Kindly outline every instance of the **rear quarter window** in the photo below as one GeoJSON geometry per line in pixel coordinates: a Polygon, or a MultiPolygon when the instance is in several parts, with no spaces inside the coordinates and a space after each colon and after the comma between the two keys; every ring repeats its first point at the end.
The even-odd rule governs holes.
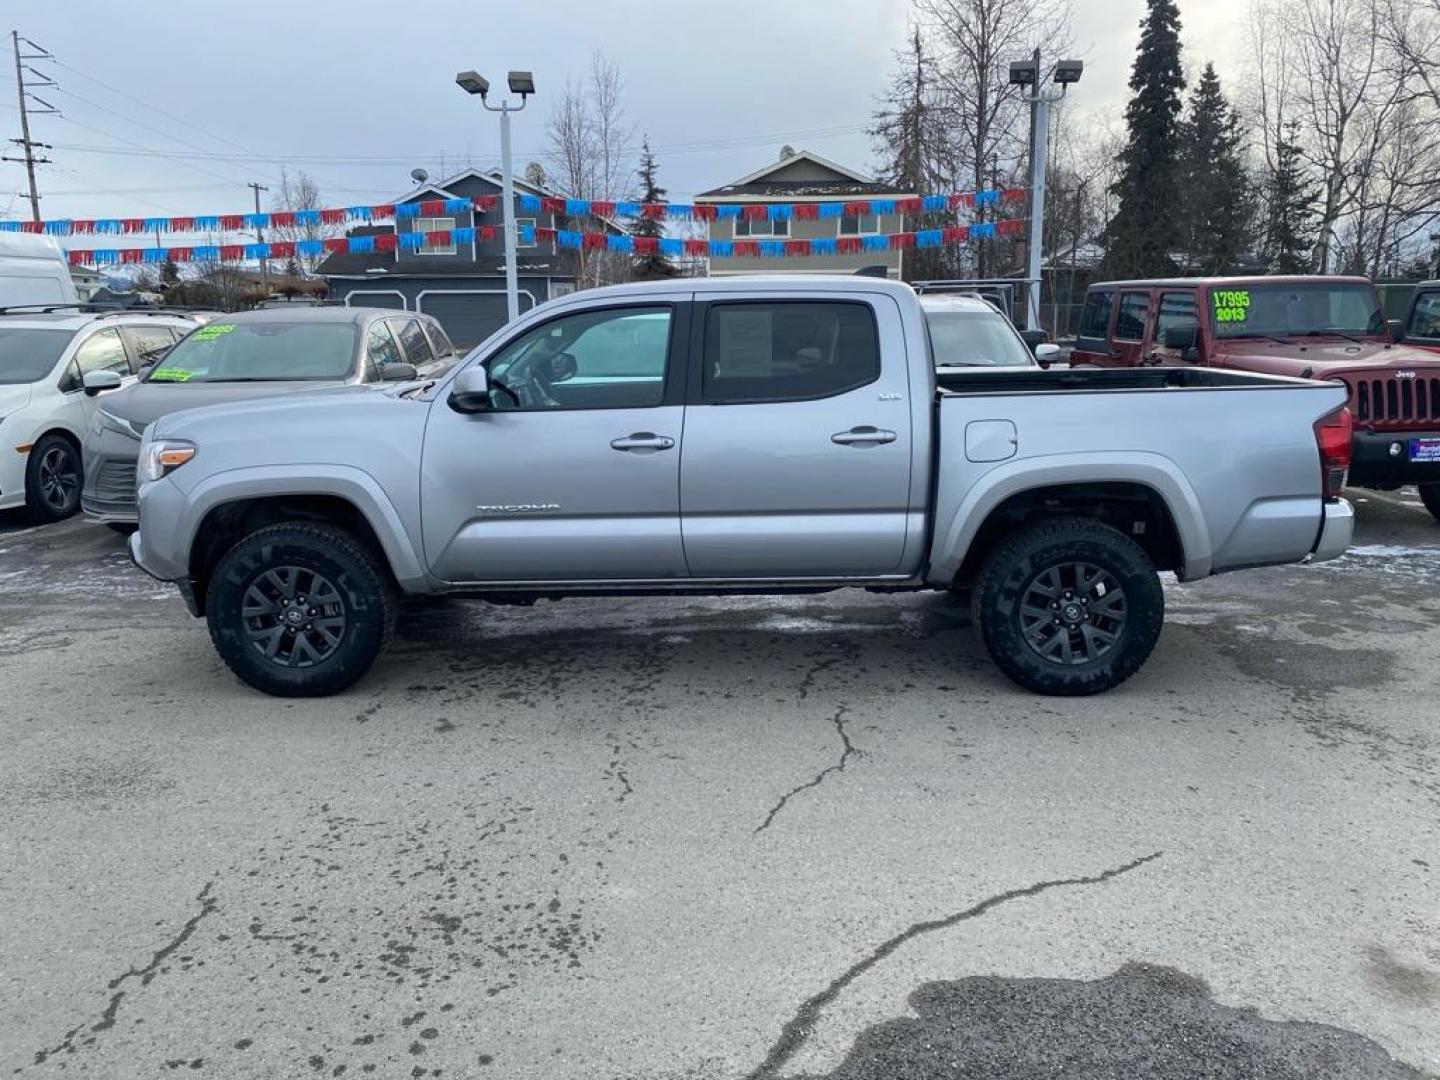
{"type": "Polygon", "coordinates": [[[1086,297],[1081,313],[1078,328],[1078,337],[1104,340],[1108,337],[1110,320],[1115,294],[1112,290],[1092,290],[1086,297]]]}
{"type": "Polygon", "coordinates": [[[1417,298],[1406,329],[1406,336],[1410,338],[1433,340],[1440,341],[1440,290],[1420,294],[1417,298]]]}

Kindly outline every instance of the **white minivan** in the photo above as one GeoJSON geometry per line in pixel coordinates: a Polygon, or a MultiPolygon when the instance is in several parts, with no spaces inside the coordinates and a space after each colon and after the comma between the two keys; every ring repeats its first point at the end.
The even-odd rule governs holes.
{"type": "Polygon", "coordinates": [[[0,309],[27,306],[74,304],[78,299],[64,253],[56,241],[50,236],[31,234],[0,232],[0,309]]]}

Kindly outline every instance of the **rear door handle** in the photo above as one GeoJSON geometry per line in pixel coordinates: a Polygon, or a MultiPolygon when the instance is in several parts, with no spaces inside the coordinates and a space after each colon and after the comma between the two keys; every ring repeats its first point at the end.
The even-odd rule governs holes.
{"type": "Polygon", "coordinates": [[[610,443],[611,448],[620,451],[647,453],[671,449],[675,446],[675,440],[667,436],[662,436],[649,432],[636,432],[627,436],[614,439],[610,443]]]}
{"type": "Polygon", "coordinates": [[[868,446],[893,442],[898,437],[894,431],[886,430],[867,425],[861,425],[845,431],[834,433],[831,437],[831,441],[837,444],[868,446]]]}

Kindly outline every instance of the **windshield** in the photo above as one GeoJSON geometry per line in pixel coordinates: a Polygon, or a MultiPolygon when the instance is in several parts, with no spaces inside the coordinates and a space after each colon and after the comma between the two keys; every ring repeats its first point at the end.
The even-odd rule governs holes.
{"type": "Polygon", "coordinates": [[[1416,299],[1409,323],[1405,330],[1406,337],[1417,339],[1440,339],[1440,290],[1420,294],[1416,299]]]}
{"type": "Polygon", "coordinates": [[[73,331],[53,329],[0,328],[0,384],[27,384],[45,377],[57,363],[73,335],[73,331]]]}
{"type": "Polygon", "coordinates": [[[206,382],[344,380],[353,372],[356,352],[356,329],[351,323],[308,323],[287,321],[283,322],[212,323],[198,329],[180,341],[148,375],[146,382],[206,382]]]}
{"type": "Polygon", "coordinates": [[[1255,336],[1296,336],[1326,332],[1363,336],[1381,335],[1385,322],[1375,292],[1370,286],[1356,283],[1329,283],[1324,281],[1298,284],[1249,283],[1231,288],[1210,290],[1211,317],[1215,335],[1220,338],[1255,336]]]}
{"type": "Polygon", "coordinates": [[[925,313],[934,361],[937,366],[1035,366],[1035,361],[1028,348],[1002,316],[995,312],[926,308],[925,313]]]}

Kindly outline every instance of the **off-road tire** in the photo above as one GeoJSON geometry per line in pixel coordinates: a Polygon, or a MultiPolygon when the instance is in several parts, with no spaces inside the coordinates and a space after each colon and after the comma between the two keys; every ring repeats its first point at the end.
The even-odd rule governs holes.
{"type": "Polygon", "coordinates": [[[1419,494],[1423,504],[1436,520],[1440,522],[1440,483],[1427,483],[1417,485],[1419,494]]]}
{"type": "Polygon", "coordinates": [[[80,449],[66,437],[56,434],[47,434],[30,449],[27,459],[25,474],[26,512],[31,521],[43,524],[59,521],[74,515],[80,509],[80,496],[83,485],[83,466],[80,449]],[[65,497],[62,503],[57,503],[52,497],[50,471],[56,458],[65,460],[67,478],[63,485],[65,497]]]}
{"type": "Polygon", "coordinates": [[[1045,695],[1074,696],[1095,694],[1117,686],[1140,668],[1156,644],[1163,624],[1164,593],[1156,572],[1146,553],[1132,540],[1110,526],[1085,518],[1055,518],[1027,527],[1004,541],[987,557],[978,576],[972,600],[972,618],[991,657],[1006,676],[1024,688],[1045,695]],[[1086,662],[1065,664],[1043,657],[1026,639],[1021,612],[1025,592],[1050,568],[1078,562],[1107,571],[1124,591],[1125,619],[1108,651],[1086,662]]]}
{"type": "Polygon", "coordinates": [[[385,646],[393,629],[397,604],[394,587],[380,559],[351,534],[329,525],[293,522],[269,526],[244,537],[223,555],[210,578],[206,600],[206,617],[212,641],[224,662],[243,682],[266,693],[286,697],[314,697],[330,695],[346,689],[366,673],[385,646]],[[285,666],[283,661],[268,659],[251,636],[243,609],[247,594],[266,572],[296,567],[331,582],[343,608],[343,623],[332,651],[307,666],[285,666]]]}

